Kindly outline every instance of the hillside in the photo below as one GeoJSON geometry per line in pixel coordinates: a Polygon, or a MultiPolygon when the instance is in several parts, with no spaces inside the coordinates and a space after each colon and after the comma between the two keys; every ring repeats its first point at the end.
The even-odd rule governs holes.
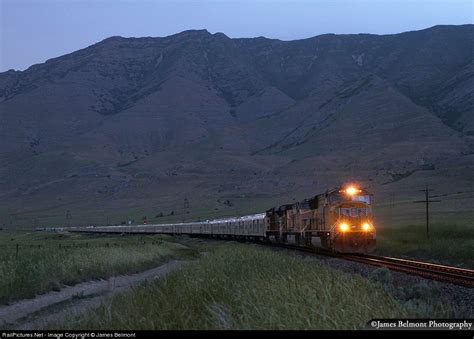
{"type": "Polygon", "coordinates": [[[64,223],[66,211],[70,210],[76,222],[119,222],[128,218],[154,217],[158,213],[182,215],[184,197],[190,199],[189,218],[253,211],[292,199],[300,199],[345,180],[359,180],[385,200],[387,191],[409,196],[425,183],[435,183],[440,191],[473,187],[474,147],[474,25],[437,26],[424,30],[391,35],[322,35],[303,40],[285,41],[263,38],[232,39],[221,33],[212,34],[204,30],[187,31],[163,38],[132,38],[112,37],[81,50],[32,66],[26,70],[0,73],[0,162],[0,225],[64,223]]]}

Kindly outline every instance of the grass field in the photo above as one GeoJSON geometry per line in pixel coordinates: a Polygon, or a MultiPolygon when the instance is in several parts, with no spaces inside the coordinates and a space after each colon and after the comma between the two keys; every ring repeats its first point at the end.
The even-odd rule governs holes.
{"type": "Polygon", "coordinates": [[[219,246],[208,256],[157,281],[147,283],[128,292],[117,295],[97,309],[81,318],[71,318],[58,327],[72,329],[258,329],[361,329],[371,318],[386,318],[416,316],[420,313],[408,308],[388,294],[378,283],[376,278],[374,283],[360,276],[347,274],[321,265],[317,259],[292,255],[254,246],[229,243],[225,246],[219,246]]]}
{"type": "Polygon", "coordinates": [[[177,243],[166,241],[160,236],[103,236],[99,237],[80,234],[66,233],[32,232],[8,232],[2,231],[0,235],[0,305],[17,299],[33,297],[38,294],[57,289],[64,284],[75,284],[82,281],[99,278],[103,278],[118,274],[141,271],[173,258],[195,256],[197,252],[189,247],[177,243]]]}
{"type": "Polygon", "coordinates": [[[469,268],[474,268],[474,226],[469,224],[432,224],[430,228],[430,239],[427,238],[425,225],[418,224],[389,228],[384,228],[377,230],[377,254],[393,256],[400,256],[408,258],[415,258],[434,261],[469,268]]]}
{"type": "MultiPolygon", "coordinates": [[[[421,283],[403,290],[395,286],[389,270],[375,269],[368,279],[336,270],[322,264],[314,257],[304,257],[286,252],[278,252],[261,246],[220,241],[214,242],[199,238],[137,235],[127,236],[105,236],[42,232],[3,232],[0,238],[0,301],[4,303],[57,289],[63,284],[73,284],[83,281],[144,270],[174,258],[196,258],[198,253],[209,252],[206,256],[160,280],[142,284],[122,294],[117,294],[98,308],[78,318],[69,318],[54,328],[82,329],[361,329],[371,318],[416,317],[432,317],[445,318],[466,316],[466,310],[456,310],[443,300],[438,300],[436,285],[421,283]],[[15,244],[19,245],[18,257],[15,244]]],[[[395,235],[385,234],[390,241],[386,246],[402,250],[397,231],[395,235]]]]}

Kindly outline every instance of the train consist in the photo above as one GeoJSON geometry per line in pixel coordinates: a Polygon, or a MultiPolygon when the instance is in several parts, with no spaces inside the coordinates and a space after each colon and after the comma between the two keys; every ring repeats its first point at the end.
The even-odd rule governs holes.
{"type": "Polygon", "coordinates": [[[321,247],[342,253],[369,253],[375,249],[376,237],[371,204],[371,195],[366,189],[362,189],[354,185],[344,185],[302,201],[270,209],[264,213],[239,217],[175,224],[157,224],[122,226],[101,226],[73,227],[68,230],[78,232],[123,233],[146,233],[183,234],[225,238],[249,239],[280,243],[293,243],[303,246],[313,246],[318,239],[321,247]]]}

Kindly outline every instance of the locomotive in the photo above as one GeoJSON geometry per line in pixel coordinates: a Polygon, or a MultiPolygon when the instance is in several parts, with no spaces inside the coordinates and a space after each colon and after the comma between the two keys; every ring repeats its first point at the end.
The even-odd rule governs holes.
{"type": "Polygon", "coordinates": [[[376,239],[376,233],[374,225],[371,204],[371,194],[365,189],[361,189],[354,185],[344,185],[300,202],[266,210],[266,216],[268,227],[266,236],[277,242],[287,243],[289,236],[293,237],[294,242],[299,245],[311,246],[314,238],[319,238],[321,247],[338,252],[349,253],[366,253],[371,252],[375,249],[376,239]]]}
{"type": "Polygon", "coordinates": [[[269,209],[264,213],[246,216],[175,224],[156,224],[117,226],[93,226],[68,228],[74,232],[88,232],[111,233],[181,234],[205,236],[217,238],[257,240],[278,243],[293,243],[300,246],[318,246],[318,238],[320,247],[336,252],[345,253],[369,253],[375,249],[376,237],[371,204],[371,195],[368,191],[349,183],[302,201],[269,209]]]}

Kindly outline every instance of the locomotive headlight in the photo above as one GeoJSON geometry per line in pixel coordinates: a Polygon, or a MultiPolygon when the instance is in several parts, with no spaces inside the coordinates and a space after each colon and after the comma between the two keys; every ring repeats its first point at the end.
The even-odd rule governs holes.
{"type": "Polygon", "coordinates": [[[353,186],[348,186],[350,187],[346,188],[346,193],[350,195],[352,195],[356,194],[359,190],[357,189],[353,186]]]}
{"type": "Polygon", "coordinates": [[[366,222],[366,223],[363,224],[362,227],[364,231],[369,231],[370,229],[370,224],[366,222]]]}
{"type": "Polygon", "coordinates": [[[354,185],[350,185],[339,191],[339,192],[343,193],[342,192],[350,196],[353,196],[357,194],[362,192],[362,190],[358,188],[358,187],[354,185]]]}
{"type": "Polygon", "coordinates": [[[348,224],[343,222],[343,224],[342,222],[339,226],[339,228],[341,232],[345,232],[348,231],[349,227],[348,224]]]}

